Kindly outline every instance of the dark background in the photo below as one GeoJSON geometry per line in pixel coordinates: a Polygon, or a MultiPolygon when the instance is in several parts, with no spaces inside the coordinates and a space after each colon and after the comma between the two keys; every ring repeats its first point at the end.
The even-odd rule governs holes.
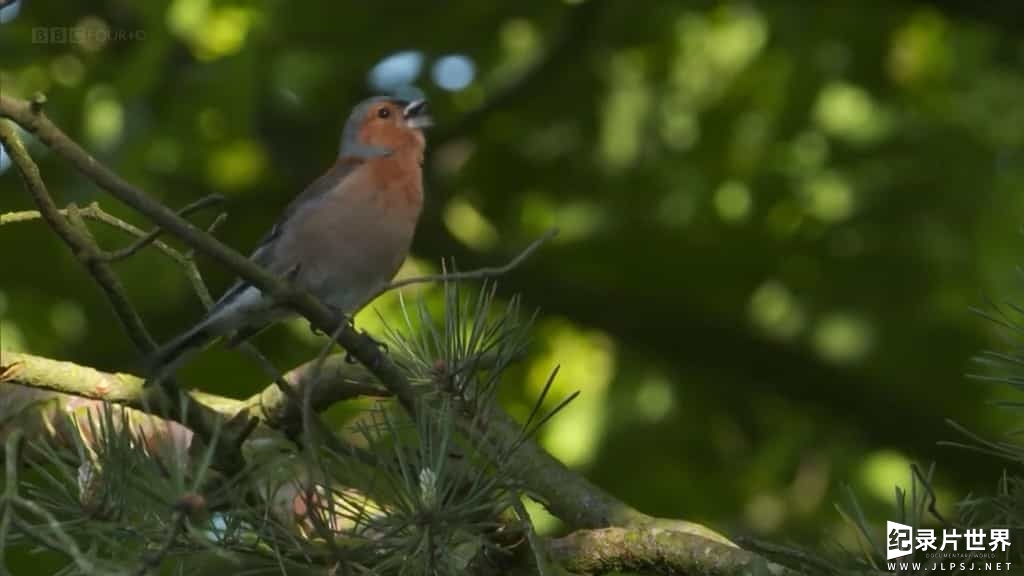
{"type": "MultiPolygon", "coordinates": [[[[405,276],[437,270],[440,257],[455,256],[461,269],[501,263],[550,225],[562,228],[558,239],[499,284],[504,297],[518,292],[541,313],[532,354],[505,384],[508,407],[523,416],[553,366],[562,364],[553,401],[578,388],[582,397],[547,427],[543,443],[559,457],[644,512],[702,521],[727,531],[811,544],[851,536],[833,507],[845,483],[854,487],[875,523],[884,523],[894,484],[908,485],[908,464],[937,462],[937,488],[944,510],[973,490],[993,489],[999,463],[937,442],[963,439],[945,423],[950,418],[985,436],[1008,428],[1008,417],[986,403],[1005,391],[967,379],[974,353],[1004,344],[997,329],[968,308],[1016,297],[1024,173],[1024,46],[1018,2],[550,2],[223,2],[211,0],[72,2],[23,1],[14,19],[0,25],[0,87],[11,95],[47,94],[49,115],[101,160],[173,207],[214,192],[228,196],[222,239],[248,252],[287,202],[332,163],[344,117],[361,97],[410,82],[430,99],[439,127],[429,136],[428,203],[405,276]],[[472,64],[473,78],[465,88],[454,82],[459,62],[472,64]],[[54,30],[80,31],[62,42],[54,30]]],[[[99,292],[53,233],[37,221],[0,228],[2,346],[112,370],[137,371],[139,361],[99,292]]],[[[201,307],[178,268],[152,250],[118,265],[138,308],[163,340],[200,318],[201,307]]],[[[244,397],[266,384],[259,371],[237,354],[217,347],[184,369],[184,380],[207,390],[244,397]]],[[[108,210],[147,225],[35,144],[45,179],[61,203],[98,201],[108,210]]],[[[298,321],[264,334],[256,341],[283,369],[313,357],[318,340],[298,321]]],[[[31,208],[13,169],[0,175],[0,212],[31,208]]],[[[206,276],[217,294],[232,279],[205,261],[206,276]]],[[[373,305],[387,318],[397,317],[393,294],[373,305]]],[[[378,331],[379,321],[371,310],[359,317],[359,326],[378,331]]],[[[128,240],[96,227],[108,248],[128,240]]]]}

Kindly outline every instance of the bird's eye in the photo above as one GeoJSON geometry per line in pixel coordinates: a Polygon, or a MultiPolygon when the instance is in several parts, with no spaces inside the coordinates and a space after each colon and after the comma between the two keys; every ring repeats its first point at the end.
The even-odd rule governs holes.
{"type": "Polygon", "coordinates": [[[378,110],[377,115],[380,118],[387,118],[389,117],[391,113],[390,109],[383,107],[378,110]]]}

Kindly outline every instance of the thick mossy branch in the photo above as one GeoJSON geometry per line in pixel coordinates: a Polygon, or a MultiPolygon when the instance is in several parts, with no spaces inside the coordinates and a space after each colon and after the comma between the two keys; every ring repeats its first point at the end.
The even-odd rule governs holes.
{"type": "MultiPolygon", "coordinates": [[[[635,524],[629,528],[613,528],[582,530],[548,543],[550,558],[570,572],[603,573],[618,570],[634,570],[667,574],[794,574],[749,552],[735,548],[715,533],[701,526],[681,521],[653,519],[627,507],[563,466],[532,443],[527,443],[512,456],[524,465],[530,484],[542,483],[557,497],[546,503],[569,520],[596,525],[602,518],[609,523],[635,524]]],[[[129,407],[142,408],[141,399],[146,390],[143,378],[128,374],[105,372],[76,364],[13,352],[3,352],[0,358],[0,399],[13,393],[12,386],[53,392],[58,399],[62,395],[107,401],[129,407]]],[[[347,363],[341,354],[327,359],[321,378],[314,380],[312,363],[302,365],[285,374],[285,378],[296,392],[316,383],[317,409],[325,409],[336,401],[363,392],[379,395],[383,390],[367,382],[370,376],[363,367],[347,363]]],[[[244,401],[193,391],[197,400],[231,418],[245,410],[255,416],[264,415],[263,422],[271,427],[284,426],[286,422],[267,416],[288,414],[290,401],[286,397],[272,393],[277,387],[269,386],[265,391],[244,401]]],[[[520,427],[507,416],[495,411],[491,423],[500,434],[518,435],[520,427]]],[[[171,433],[172,429],[155,426],[151,430],[171,433]]]]}
{"type": "MultiPolygon", "coordinates": [[[[99,400],[137,409],[156,408],[150,401],[155,389],[144,387],[145,379],[132,374],[103,372],[90,367],[28,354],[0,350],[0,385],[17,385],[95,400],[99,400]]],[[[321,379],[312,379],[312,363],[304,364],[286,373],[284,378],[297,395],[306,386],[315,384],[314,396],[316,409],[322,410],[337,402],[361,396],[379,396],[387,394],[381,387],[366,383],[369,374],[362,367],[345,362],[343,354],[327,358],[321,379]]],[[[239,400],[197,391],[188,392],[189,396],[221,414],[226,419],[232,419],[243,411],[274,428],[285,425],[287,418],[298,418],[292,400],[275,385],[268,385],[263,391],[245,400],[239,400]]]]}
{"type": "Polygon", "coordinates": [[[642,513],[614,497],[579,474],[572,471],[533,441],[525,442],[509,454],[502,449],[520,434],[522,426],[500,408],[493,408],[485,419],[486,435],[480,431],[479,435],[492,439],[491,446],[497,453],[505,454],[510,460],[510,468],[521,471],[531,496],[537,499],[554,515],[576,528],[598,528],[623,525],[654,526],[695,535],[728,545],[733,545],[725,537],[701,525],[680,520],[658,519],[642,513]]]}
{"type": "Polygon", "coordinates": [[[641,527],[621,528],[609,528],[579,531],[548,543],[548,551],[551,558],[570,572],[595,575],[613,572],[638,572],[649,574],[708,576],[746,575],[757,576],[782,576],[798,574],[790,569],[767,562],[764,558],[755,554],[680,532],[654,527],[641,527]]]}

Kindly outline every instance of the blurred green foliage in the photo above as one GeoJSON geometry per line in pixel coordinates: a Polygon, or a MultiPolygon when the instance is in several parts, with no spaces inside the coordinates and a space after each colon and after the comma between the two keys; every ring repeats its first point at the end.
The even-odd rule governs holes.
{"type": "MultiPolygon", "coordinates": [[[[390,56],[413,50],[404,68],[430,100],[440,125],[430,141],[428,206],[404,276],[436,270],[441,256],[454,256],[461,269],[500,263],[551,224],[562,228],[558,240],[502,281],[500,290],[542,310],[533,353],[505,391],[508,407],[523,416],[554,365],[562,365],[552,402],[578,388],[582,396],[547,427],[542,440],[559,457],[645,512],[708,522],[722,529],[807,543],[851,536],[832,506],[843,483],[851,484],[880,525],[894,484],[909,485],[908,462],[938,462],[936,485],[944,504],[995,484],[998,464],[982,456],[935,445],[957,437],[946,417],[984,435],[1005,428],[1005,418],[986,403],[1001,391],[965,380],[972,354],[998,343],[995,329],[968,309],[1019,292],[1015,268],[1024,212],[1024,47],[1011,3],[910,2],[549,2],[271,2],[202,0],[65,2],[34,0],[0,28],[0,87],[10,95],[46,92],[50,116],[100,159],[174,208],[214,192],[229,196],[222,239],[247,252],[288,201],[331,164],[348,108],[371,91],[369,71],[390,56]],[[430,70],[445,54],[467,57],[476,73],[466,88],[448,92],[430,70]]],[[[138,359],[91,280],[42,222],[2,227],[2,346],[115,370],[138,370],[138,359]]],[[[153,251],[118,264],[136,304],[159,336],[168,338],[200,317],[201,307],[177,267],[153,251]]],[[[259,370],[237,354],[217,347],[185,369],[184,380],[208,391],[247,396],[264,383],[259,370]]],[[[92,203],[144,225],[46,150],[34,145],[46,181],[62,202],[92,203]]],[[[283,368],[309,359],[319,342],[300,321],[262,335],[256,342],[283,368]]],[[[32,208],[13,169],[0,176],[0,213],[32,208]]],[[[386,320],[398,310],[394,294],[373,305],[386,320]]],[[[213,265],[206,275],[218,291],[232,279],[213,265]]],[[[105,246],[123,245],[127,239],[97,227],[105,246]]],[[[377,331],[377,313],[365,311],[358,324],[377,331]]]]}

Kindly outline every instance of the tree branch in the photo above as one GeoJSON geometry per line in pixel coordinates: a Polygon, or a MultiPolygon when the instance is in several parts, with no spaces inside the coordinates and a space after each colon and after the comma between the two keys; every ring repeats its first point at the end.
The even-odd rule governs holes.
{"type": "Polygon", "coordinates": [[[75,221],[76,207],[69,208],[67,218],[57,208],[43,182],[38,168],[25,149],[12,126],[6,123],[0,123],[0,141],[4,146],[12,162],[19,170],[26,188],[43,218],[79,259],[104,292],[133,343],[140,352],[147,354],[155,348],[155,342],[143,324],[139,316],[129,302],[123,286],[110,267],[103,262],[98,248],[86,229],[75,221]]]}
{"type": "Polygon", "coordinates": [[[372,301],[384,293],[410,285],[425,283],[436,283],[486,279],[500,276],[506,274],[514,269],[527,259],[543,244],[558,234],[558,228],[551,228],[538,238],[532,242],[509,262],[502,266],[494,267],[486,267],[464,272],[453,272],[409,278],[393,282],[375,292],[367,301],[372,301]]]}
{"type": "MultiPolygon", "coordinates": [[[[121,249],[107,253],[104,257],[109,261],[116,261],[128,258],[155,241],[163,232],[163,228],[157,227],[143,235],[130,245],[121,249]]],[[[223,201],[223,196],[214,194],[200,199],[184,207],[177,212],[179,216],[184,217],[196,211],[208,206],[219,203],[223,201]]]]}
{"type": "MultiPolygon", "coordinates": [[[[41,177],[38,167],[22,144],[12,126],[5,122],[0,122],[0,140],[22,177],[24,184],[44,219],[83,264],[103,291],[137,350],[144,356],[155,350],[156,344],[129,300],[125,290],[83,221],[76,206],[72,205],[67,209],[67,216],[62,215],[52,199],[41,177]]],[[[161,383],[162,395],[147,393],[140,400],[153,402],[173,418],[181,422],[208,440],[217,436],[221,441],[218,452],[220,465],[227,469],[242,469],[242,457],[237,449],[245,428],[238,430],[224,430],[227,424],[218,413],[195,401],[188,395],[181,396],[175,380],[167,379],[161,383]],[[179,395],[188,404],[184,406],[179,400],[179,395]]],[[[28,110],[40,113],[37,106],[29,105],[28,110]]]]}
{"type": "MultiPolygon", "coordinates": [[[[147,233],[131,224],[103,210],[96,201],[82,207],[78,207],[78,213],[84,219],[101,223],[135,237],[140,238],[144,237],[147,233]]],[[[42,219],[43,215],[38,210],[27,210],[0,214],[0,225],[28,222],[42,219]]],[[[160,251],[176,261],[181,261],[186,257],[182,253],[161,241],[155,239],[152,244],[160,251]]],[[[69,208],[58,210],[61,215],[67,217],[69,208]]]]}
{"type": "Polygon", "coordinates": [[[785,567],[770,563],[756,554],[685,533],[654,527],[635,528],[609,528],[578,531],[548,543],[548,551],[552,559],[571,572],[596,575],[614,572],[635,572],[677,575],[719,576],[757,574],[776,576],[795,576],[797,572],[785,567]]]}
{"type": "MultiPolygon", "coordinates": [[[[103,372],[90,367],[28,354],[0,350],[0,384],[11,384],[112,403],[141,410],[153,409],[147,397],[155,389],[144,387],[145,379],[132,374],[103,372]]],[[[322,379],[311,378],[312,362],[301,365],[282,376],[297,395],[307,386],[314,385],[313,398],[315,410],[322,411],[337,402],[363,396],[385,396],[388,392],[380,387],[369,383],[373,378],[363,367],[346,362],[343,355],[334,355],[325,360],[322,379]]],[[[263,391],[244,400],[239,400],[193,390],[186,392],[193,399],[220,413],[223,418],[230,419],[244,412],[273,428],[281,428],[292,414],[291,400],[274,385],[269,385],[263,391]]]]}
{"type": "MultiPolygon", "coordinates": [[[[561,464],[532,441],[525,442],[510,455],[509,466],[521,471],[532,495],[540,499],[557,516],[573,526],[593,527],[550,542],[547,549],[552,560],[570,571],[599,574],[616,570],[656,571],[667,574],[740,574],[761,561],[770,570],[764,574],[790,575],[795,574],[731,544],[726,538],[698,524],[677,520],[652,518],[626,505],[561,464]],[[602,528],[609,525],[623,525],[629,528],[602,528]]],[[[145,409],[140,399],[147,389],[142,378],[133,375],[108,373],[72,363],[5,351],[0,359],[0,385],[10,384],[109,402],[132,408],[145,409]]],[[[347,363],[342,353],[327,358],[319,378],[315,359],[286,372],[284,378],[295,393],[313,385],[314,410],[322,411],[334,403],[360,395],[384,395],[387,391],[372,384],[373,376],[364,366],[347,363]]],[[[197,400],[221,413],[227,419],[246,412],[270,428],[283,429],[301,418],[294,400],[273,385],[243,401],[195,391],[188,392],[197,400]]],[[[495,408],[489,416],[488,436],[493,436],[495,449],[520,435],[520,426],[505,413],[495,408]]]]}

